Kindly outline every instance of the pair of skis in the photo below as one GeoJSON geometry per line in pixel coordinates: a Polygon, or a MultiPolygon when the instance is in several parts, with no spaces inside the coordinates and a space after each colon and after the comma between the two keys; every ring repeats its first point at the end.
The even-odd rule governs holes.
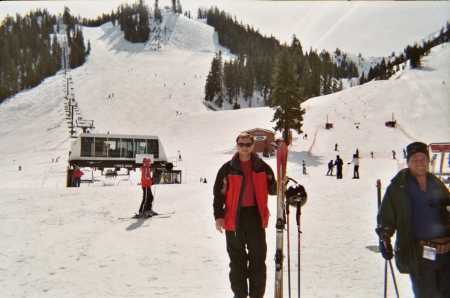
{"type": "Polygon", "coordinates": [[[158,215],[144,216],[139,216],[136,214],[132,217],[126,218],[122,217],[118,218],[119,220],[132,219],[142,219],[159,218],[170,218],[171,216],[171,215],[175,214],[175,211],[168,213],[158,213],[158,215]]]}
{"type": "Polygon", "coordinates": [[[294,180],[290,178],[287,178],[297,184],[295,187],[290,187],[286,192],[286,185],[281,182],[282,178],[286,177],[287,157],[288,150],[286,144],[283,140],[279,140],[277,148],[277,209],[276,232],[275,274],[275,281],[274,298],[283,298],[283,258],[284,260],[283,247],[284,231],[287,222],[287,246],[288,268],[288,283],[289,297],[291,297],[290,257],[289,217],[289,206],[294,204],[297,208],[296,216],[298,231],[298,297],[300,297],[300,234],[301,236],[300,223],[301,207],[306,203],[307,197],[305,189],[294,180]]]}

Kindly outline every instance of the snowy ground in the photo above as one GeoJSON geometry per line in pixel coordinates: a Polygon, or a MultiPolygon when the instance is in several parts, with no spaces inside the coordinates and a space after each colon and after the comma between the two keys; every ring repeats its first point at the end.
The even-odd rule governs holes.
{"type": "MultiPolygon", "coordinates": [[[[232,297],[228,279],[228,261],[224,236],[215,230],[212,209],[212,187],[217,169],[235,153],[234,141],[239,132],[257,127],[271,130],[273,110],[266,108],[211,112],[202,103],[205,80],[214,52],[220,49],[212,28],[182,17],[172,20],[174,36],[162,51],[153,51],[125,42],[111,23],[99,28],[84,29],[84,36],[91,41],[92,51],[86,64],[68,73],[73,79],[75,96],[84,119],[93,119],[98,132],[159,135],[168,156],[176,156],[179,149],[184,159],[176,165],[183,173],[183,183],[178,185],[158,185],[152,188],[156,196],[154,209],[161,213],[176,212],[169,218],[157,218],[141,221],[118,219],[133,215],[141,202],[141,188],[136,185],[140,172],[132,173],[133,186],[110,179],[105,187],[84,185],[80,188],[65,188],[65,173],[70,142],[63,103],[65,77],[62,71],[33,89],[19,94],[0,105],[0,238],[0,291],[4,297],[115,297],[232,297]],[[192,35],[200,37],[191,51],[187,45],[192,35]],[[200,183],[200,178],[207,178],[209,184],[200,183]],[[59,162],[51,162],[59,156],[59,162]]],[[[374,232],[377,207],[375,181],[381,179],[384,189],[403,163],[400,152],[410,141],[441,142],[450,141],[448,113],[450,45],[433,48],[432,54],[423,60],[424,69],[404,71],[393,80],[374,82],[336,94],[309,100],[303,106],[306,110],[304,126],[308,139],[295,134],[289,154],[288,174],[306,187],[309,197],[301,216],[301,289],[303,297],[380,297],[383,292],[383,258],[366,247],[377,245],[377,238],[374,232]],[[345,166],[343,180],[325,176],[328,162],[338,154],[348,163],[358,147],[361,157],[360,180],[351,180],[352,168],[345,166]],[[384,122],[391,119],[393,112],[399,125],[396,129],[384,127],[384,122]],[[335,129],[324,130],[327,115],[335,129]],[[307,163],[308,175],[301,174],[302,159],[307,163]],[[398,160],[392,159],[390,151],[396,149],[398,160]],[[334,151],[334,143],[339,143],[339,152],[334,151]],[[374,151],[375,158],[370,158],[370,151],[374,151]]],[[[275,223],[272,215],[267,231],[268,253],[267,298],[273,294],[275,239],[275,223]]],[[[297,290],[296,279],[298,264],[296,256],[297,240],[295,220],[291,217],[291,264],[294,294],[297,290]]],[[[402,297],[412,297],[409,277],[395,272],[402,297]]],[[[275,196],[270,201],[270,211],[275,214],[275,196]]],[[[274,168],[276,160],[272,157],[264,159],[274,168]]],[[[287,275],[285,271],[285,290],[287,294],[287,275]]]]}

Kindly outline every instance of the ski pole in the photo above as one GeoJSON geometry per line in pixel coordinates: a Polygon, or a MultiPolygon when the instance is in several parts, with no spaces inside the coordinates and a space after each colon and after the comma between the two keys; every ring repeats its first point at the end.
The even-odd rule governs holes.
{"type": "MultiPolygon", "coordinates": [[[[156,182],[155,184],[153,196],[152,209],[153,211],[154,209],[156,195],[156,182]]],[[[151,191],[151,188],[150,189],[151,191]]]]}
{"type": "MultiPolygon", "coordinates": [[[[396,292],[396,296],[399,297],[399,294],[398,289],[394,272],[391,260],[385,260],[388,261],[392,276],[395,289],[396,292]]],[[[385,242],[383,240],[383,245],[387,251],[387,246],[385,242]]],[[[388,272],[385,272],[385,276],[387,273],[388,272]]],[[[387,281],[387,276],[385,278],[387,281]]],[[[386,262],[386,266],[387,268],[387,264],[386,262]]]]}
{"type": "Polygon", "coordinates": [[[347,165],[345,176],[346,177],[348,170],[349,165],[347,165]]]}
{"type": "Polygon", "coordinates": [[[395,276],[391,260],[389,260],[389,263],[392,276],[393,280],[396,293],[397,298],[400,298],[399,293],[397,285],[395,276]]]}
{"type": "Polygon", "coordinates": [[[388,274],[387,275],[388,267],[388,260],[385,260],[385,264],[384,277],[384,298],[387,298],[388,288],[388,282],[387,278],[388,274]]]}
{"type": "Polygon", "coordinates": [[[288,275],[288,292],[289,298],[291,297],[291,287],[290,268],[290,245],[289,226],[289,212],[290,214],[289,207],[289,203],[288,198],[286,195],[285,209],[286,215],[287,231],[286,229],[287,235],[287,247],[288,275]]]}
{"type": "MultiPolygon", "coordinates": [[[[396,293],[397,298],[399,298],[399,293],[398,289],[394,272],[391,260],[386,260],[385,265],[385,297],[387,297],[387,276],[388,266],[387,268],[388,262],[391,272],[391,273],[393,280],[394,286],[396,293]]],[[[387,246],[385,242],[383,240],[382,242],[385,249],[386,250],[387,250],[387,246]]]]}
{"type": "Polygon", "coordinates": [[[301,208],[301,201],[297,202],[297,211],[296,215],[298,231],[298,297],[300,298],[300,292],[301,288],[300,279],[300,256],[301,242],[300,238],[301,234],[300,224],[301,208]]]}

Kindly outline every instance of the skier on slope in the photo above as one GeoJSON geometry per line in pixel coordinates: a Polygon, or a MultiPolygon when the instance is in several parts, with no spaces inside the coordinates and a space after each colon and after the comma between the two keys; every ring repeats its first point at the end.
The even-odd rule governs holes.
{"type": "Polygon", "coordinates": [[[342,179],[343,163],[343,161],[339,156],[338,154],[336,157],[335,163],[334,163],[337,167],[337,175],[336,173],[337,179],[342,179]]]}
{"type": "MultiPolygon", "coordinates": [[[[221,233],[225,230],[227,249],[230,260],[230,272],[229,277],[232,290],[236,298],[253,297],[264,297],[266,282],[266,262],[267,247],[265,229],[268,225],[269,216],[268,203],[268,195],[275,195],[277,184],[271,167],[262,160],[257,154],[252,152],[254,148],[254,138],[250,134],[244,133],[237,136],[236,145],[238,151],[231,160],[225,163],[218,172],[213,190],[214,196],[213,206],[216,229],[221,233]]],[[[282,184],[287,182],[287,178],[282,180],[282,184]]]]}
{"type": "Polygon", "coordinates": [[[357,179],[361,178],[359,176],[359,162],[360,164],[359,158],[356,153],[355,155],[354,153],[352,161],[348,163],[350,165],[352,162],[354,165],[354,177],[351,179],[357,179]]]}
{"type": "Polygon", "coordinates": [[[333,176],[333,171],[334,165],[333,160],[329,160],[331,161],[328,164],[328,171],[326,175],[329,176],[333,176]]]}
{"type": "Polygon", "coordinates": [[[150,167],[151,167],[151,160],[147,157],[143,157],[143,165],[141,168],[141,184],[143,191],[143,198],[139,210],[138,216],[141,217],[149,216],[158,215],[152,208],[153,200],[154,198],[151,190],[152,182],[152,175],[150,167]]]}
{"type": "Polygon", "coordinates": [[[81,180],[81,176],[85,175],[84,174],[77,165],[73,174],[73,186],[76,187],[80,187],[81,180]]]}

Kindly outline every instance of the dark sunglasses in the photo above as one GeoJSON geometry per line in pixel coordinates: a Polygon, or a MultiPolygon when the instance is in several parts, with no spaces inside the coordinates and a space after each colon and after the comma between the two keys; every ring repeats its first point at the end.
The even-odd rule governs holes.
{"type": "Polygon", "coordinates": [[[238,143],[238,146],[241,147],[248,147],[248,148],[252,146],[254,144],[250,143],[238,143]]]}

